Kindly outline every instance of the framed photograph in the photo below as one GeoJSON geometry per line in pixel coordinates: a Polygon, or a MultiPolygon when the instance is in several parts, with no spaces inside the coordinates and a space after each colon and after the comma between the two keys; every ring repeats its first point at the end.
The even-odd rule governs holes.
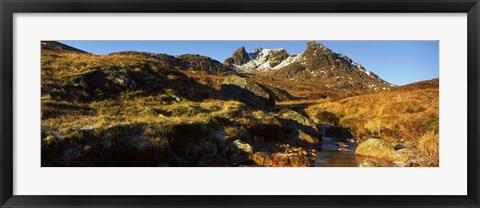
{"type": "Polygon", "coordinates": [[[13,1],[1,0],[1,84],[0,203],[1,207],[254,207],[438,207],[479,207],[478,139],[479,39],[479,0],[385,1],[356,0],[334,1],[308,1],[276,0],[242,1],[193,0],[179,1],[155,0],[138,2],[127,0],[59,1],[13,1]]]}

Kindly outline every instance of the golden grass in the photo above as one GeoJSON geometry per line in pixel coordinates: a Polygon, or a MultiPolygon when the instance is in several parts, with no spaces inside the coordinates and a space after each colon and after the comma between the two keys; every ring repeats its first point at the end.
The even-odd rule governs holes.
{"type": "Polygon", "coordinates": [[[432,123],[431,119],[438,118],[438,89],[421,89],[412,91],[393,91],[350,97],[337,101],[323,101],[319,104],[307,108],[306,112],[312,116],[319,109],[326,110],[335,114],[340,118],[340,125],[347,127],[356,132],[358,137],[363,137],[375,135],[379,136],[392,137],[394,132],[399,134],[395,139],[418,140],[422,134],[429,130],[433,130],[438,131],[438,123],[432,123]]]}
{"type": "Polygon", "coordinates": [[[417,147],[420,154],[417,163],[418,163],[422,166],[438,166],[439,164],[439,134],[433,131],[430,131],[426,133],[422,135],[422,136],[417,143],[417,147]]]}
{"type": "MultiPolygon", "coordinates": [[[[158,93],[147,93],[142,89],[121,91],[114,97],[100,97],[88,101],[67,96],[58,96],[59,93],[75,94],[63,87],[70,87],[71,83],[66,83],[70,78],[97,68],[105,69],[110,67],[138,72],[140,76],[145,71],[151,71],[150,76],[159,75],[162,69],[157,60],[141,55],[108,55],[104,56],[88,54],[66,53],[57,54],[46,53],[42,55],[42,139],[49,145],[69,137],[75,139],[85,139],[78,129],[87,127],[93,129],[95,135],[110,134],[112,129],[124,128],[128,131],[135,130],[141,131],[158,144],[170,143],[166,135],[175,134],[171,131],[181,131],[182,125],[192,125],[192,132],[202,135],[212,131],[224,130],[227,138],[241,138],[247,140],[256,136],[264,137],[265,141],[283,139],[280,123],[274,113],[253,109],[240,102],[216,99],[214,96],[195,101],[181,96],[173,89],[165,89],[158,93]],[[59,131],[65,133],[62,137],[58,136],[59,131]]],[[[428,84],[412,85],[394,90],[343,98],[348,94],[329,91],[323,87],[250,76],[263,84],[284,89],[294,96],[312,99],[293,100],[278,102],[277,106],[288,108],[295,106],[306,106],[305,113],[319,124],[339,124],[351,130],[358,140],[362,141],[370,137],[378,137],[392,145],[403,144],[418,154],[415,165],[428,166],[438,166],[439,124],[438,86],[428,84]],[[329,98],[318,99],[324,95],[329,98]]],[[[178,85],[194,80],[217,91],[225,76],[208,74],[203,72],[182,71],[178,74],[172,73],[161,74],[168,81],[175,84],[180,76],[186,75],[178,85]]],[[[75,91],[77,97],[83,94],[87,97],[96,96],[82,91],[75,91]]],[[[91,150],[91,146],[85,144],[84,150],[91,150]]],[[[188,134],[184,137],[196,136],[188,134]]]]}
{"type": "Polygon", "coordinates": [[[337,101],[329,100],[322,100],[316,105],[312,105],[305,110],[312,118],[320,110],[331,112],[340,118],[339,124],[349,129],[356,137],[357,141],[363,141],[371,137],[379,138],[393,145],[401,144],[412,150],[421,153],[420,155],[415,155],[417,163],[412,165],[427,166],[438,166],[438,151],[439,111],[438,86],[423,88],[414,88],[410,86],[407,90],[402,89],[362,95],[345,98],[337,101]]]}

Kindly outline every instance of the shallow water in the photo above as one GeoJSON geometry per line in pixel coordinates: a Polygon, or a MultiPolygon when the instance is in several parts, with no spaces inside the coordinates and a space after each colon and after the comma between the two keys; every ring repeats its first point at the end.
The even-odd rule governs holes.
{"type": "MultiPolygon", "coordinates": [[[[314,164],[315,167],[357,167],[364,160],[369,157],[358,156],[354,154],[356,146],[356,144],[352,143],[348,143],[349,145],[348,147],[344,147],[346,151],[339,151],[340,146],[338,146],[338,139],[333,138],[323,137],[323,143],[322,147],[317,149],[318,151],[318,156],[311,158],[315,161],[314,164]]],[[[380,166],[385,167],[393,167],[397,166],[396,164],[382,159],[376,158],[369,158],[378,162],[380,166]]]]}

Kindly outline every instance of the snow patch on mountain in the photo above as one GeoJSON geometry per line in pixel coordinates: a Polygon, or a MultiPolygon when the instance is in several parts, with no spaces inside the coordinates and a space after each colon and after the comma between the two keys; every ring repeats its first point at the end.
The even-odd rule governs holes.
{"type": "Polygon", "coordinates": [[[305,61],[305,57],[302,56],[302,54],[295,54],[290,56],[279,64],[276,66],[272,68],[275,69],[279,69],[289,65],[296,62],[301,61],[305,61]]]}
{"type": "Polygon", "coordinates": [[[290,56],[286,59],[276,66],[272,68],[270,63],[270,59],[272,55],[273,51],[274,52],[285,50],[281,48],[275,49],[270,49],[256,48],[252,53],[248,53],[250,61],[242,65],[237,65],[233,64],[233,66],[237,71],[246,72],[251,72],[253,71],[258,72],[262,72],[269,71],[273,69],[278,69],[282,67],[286,66],[298,60],[300,58],[296,55],[292,55],[290,56]]]}

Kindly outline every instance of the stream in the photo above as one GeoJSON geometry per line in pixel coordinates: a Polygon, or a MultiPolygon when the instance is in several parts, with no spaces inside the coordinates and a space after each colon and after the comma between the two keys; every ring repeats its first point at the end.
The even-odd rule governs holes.
{"type": "MultiPolygon", "coordinates": [[[[394,167],[399,166],[394,163],[380,158],[372,158],[361,156],[355,155],[355,151],[357,144],[352,141],[350,141],[333,137],[324,136],[322,139],[322,147],[316,148],[318,152],[318,156],[312,158],[314,161],[314,167],[358,167],[361,162],[366,159],[371,159],[376,161],[382,167],[394,167]],[[338,144],[342,144],[341,146],[338,144]]],[[[325,132],[324,130],[324,135],[326,135],[325,132]]]]}

